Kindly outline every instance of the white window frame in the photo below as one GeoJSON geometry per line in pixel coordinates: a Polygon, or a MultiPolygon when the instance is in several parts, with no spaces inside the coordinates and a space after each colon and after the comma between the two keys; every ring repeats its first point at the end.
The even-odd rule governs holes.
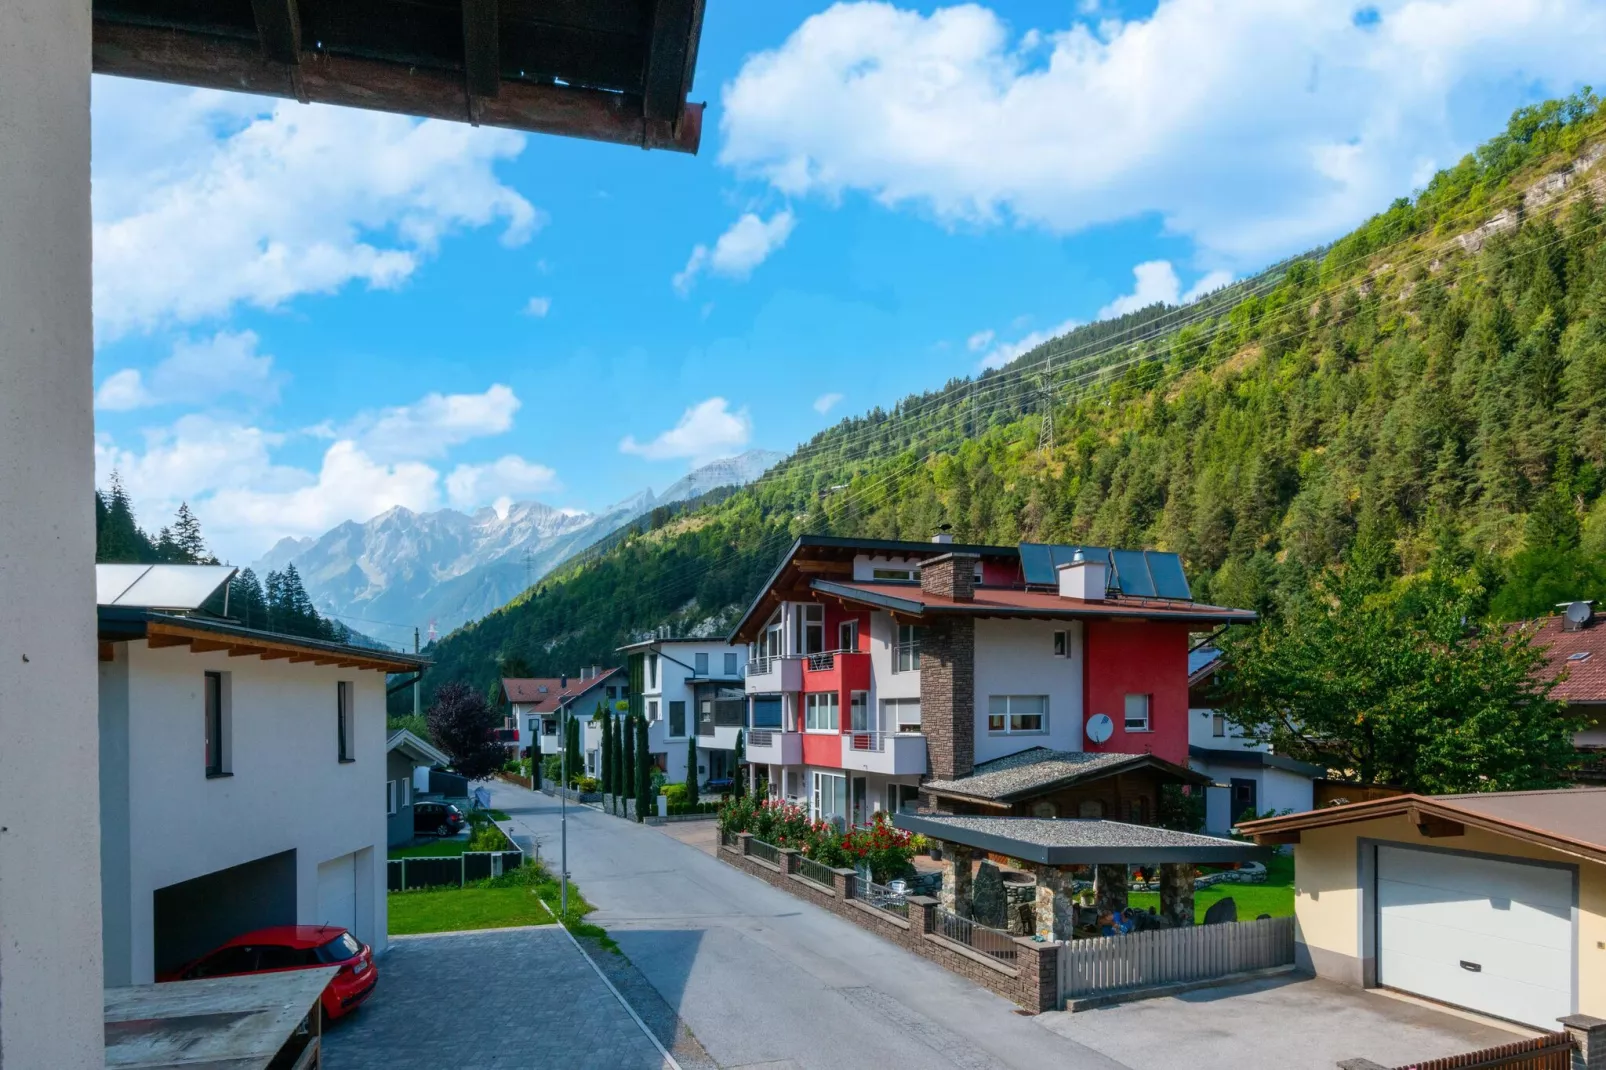
{"type": "Polygon", "coordinates": [[[919,579],[917,570],[908,568],[872,568],[871,573],[872,581],[913,581],[919,579]]]}
{"type": "Polygon", "coordinates": [[[648,687],[653,688],[657,688],[658,684],[658,661],[659,657],[656,653],[648,654],[648,687]]]}
{"type": "Polygon", "coordinates": [[[856,652],[859,647],[859,621],[855,619],[841,620],[838,625],[839,637],[839,651],[856,652]]]}
{"type": "Polygon", "coordinates": [[[805,714],[804,719],[806,732],[822,734],[831,733],[840,733],[840,695],[836,692],[809,692],[804,699],[805,714]]]}
{"type": "Polygon", "coordinates": [[[1069,632],[1065,630],[1055,630],[1053,634],[1053,657],[1068,657],[1070,650],[1069,632]]]}
{"type": "Polygon", "coordinates": [[[398,781],[398,808],[404,808],[409,807],[412,802],[412,782],[410,778],[403,778],[398,781]]]}
{"type": "Polygon", "coordinates": [[[798,607],[796,634],[798,648],[796,653],[805,655],[825,652],[825,608],[823,604],[813,603],[801,603],[798,607]],[[816,649],[811,649],[810,636],[817,628],[818,634],[816,649]]]}
{"type": "Polygon", "coordinates": [[[1226,718],[1224,714],[1220,712],[1212,711],[1211,716],[1212,738],[1225,738],[1227,734],[1226,727],[1226,718]]]}
{"type": "MultiPolygon", "coordinates": [[[[813,771],[810,780],[810,803],[811,817],[815,820],[825,820],[827,816],[824,804],[825,798],[825,786],[827,781],[841,781],[843,808],[839,816],[845,824],[849,820],[850,801],[846,774],[829,772],[813,771]]],[[[833,785],[832,791],[833,797],[835,792],[833,785]]]]}
{"type": "Polygon", "coordinates": [[[726,652],[723,656],[723,665],[724,663],[723,675],[728,677],[740,675],[740,664],[738,654],[734,652],[726,652]]]}
{"type": "Polygon", "coordinates": [[[203,676],[203,698],[204,734],[206,739],[205,774],[208,778],[228,777],[232,774],[231,752],[232,736],[230,717],[230,673],[220,672],[206,672],[203,676]],[[214,680],[216,691],[216,711],[212,710],[214,680]],[[214,761],[213,747],[216,751],[214,761]],[[212,739],[215,732],[217,739],[212,739]]]}
{"type": "Polygon", "coordinates": [[[987,730],[989,735],[1045,735],[1049,732],[1050,704],[1048,695],[990,695],[988,701],[988,717],[987,730]],[[1040,717],[1039,726],[1035,728],[1017,727],[1017,718],[1040,717]],[[1013,709],[1018,702],[1024,707],[1028,701],[1041,704],[1039,709],[1013,709]],[[1001,701],[1003,710],[997,711],[1001,701]],[[999,722],[997,727],[994,723],[996,718],[999,722]]]}
{"type": "Polygon", "coordinates": [[[688,735],[687,722],[687,703],[683,700],[672,700],[667,703],[665,726],[666,738],[673,740],[684,740],[688,735]],[[674,724],[673,707],[678,704],[681,708],[681,729],[679,733],[675,733],[674,724]]]}
{"type": "Polygon", "coordinates": [[[1127,733],[1152,732],[1152,695],[1129,693],[1124,696],[1123,719],[1123,728],[1127,733]],[[1133,712],[1134,700],[1141,700],[1141,720],[1136,719],[1133,712]],[[1137,726],[1133,727],[1136,720],[1137,726]]]}
{"type": "Polygon", "coordinates": [[[709,669],[710,661],[709,653],[705,652],[694,652],[694,672],[696,676],[706,677],[710,675],[709,669]]]}
{"type": "Polygon", "coordinates": [[[882,716],[883,730],[889,733],[906,734],[918,734],[922,732],[922,721],[920,700],[916,698],[900,698],[882,700],[882,716]],[[913,714],[911,720],[909,711],[912,707],[913,714]]]}
{"type": "Polygon", "coordinates": [[[398,781],[386,781],[387,796],[386,798],[387,806],[387,816],[395,816],[398,812],[398,781]]]}
{"type": "Polygon", "coordinates": [[[658,720],[659,706],[659,701],[656,699],[647,699],[645,703],[647,720],[649,724],[654,723],[658,720]]]}
{"type": "Polygon", "coordinates": [[[869,691],[855,690],[850,692],[849,713],[849,729],[853,732],[862,733],[875,731],[876,726],[871,719],[871,709],[869,701],[869,691]]]}

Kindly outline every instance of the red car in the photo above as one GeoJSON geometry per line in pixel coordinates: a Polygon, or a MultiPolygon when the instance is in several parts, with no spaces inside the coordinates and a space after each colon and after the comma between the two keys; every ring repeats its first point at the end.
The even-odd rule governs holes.
{"type": "Polygon", "coordinates": [[[378,975],[370,947],[358,941],[348,930],[337,926],[289,925],[261,929],[237,937],[187,965],[158,977],[162,982],[331,966],[341,967],[322,993],[321,1002],[326,1019],[338,1018],[362,1003],[374,991],[378,975]]]}

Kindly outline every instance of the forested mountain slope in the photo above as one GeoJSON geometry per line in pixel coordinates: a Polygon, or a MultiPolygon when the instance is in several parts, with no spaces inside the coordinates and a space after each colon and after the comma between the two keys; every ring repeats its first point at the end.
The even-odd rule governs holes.
{"type": "Polygon", "coordinates": [[[748,602],[789,541],[802,531],[925,539],[943,522],[967,542],[1075,541],[1176,550],[1185,557],[1198,597],[1274,612],[1344,554],[1359,526],[1388,534],[1401,573],[1451,558],[1478,577],[1489,612],[1508,619],[1544,611],[1558,599],[1606,596],[1606,243],[1603,239],[1606,123],[1599,100],[1589,93],[1516,113],[1504,133],[1340,241],[1180,309],[1159,306],[1072,332],[1002,368],[855,418],[820,434],[762,480],[718,503],[647,526],[604,552],[551,575],[538,590],[436,644],[434,683],[461,678],[487,684],[502,657],[520,656],[538,674],[615,661],[614,647],[657,624],[715,630],[748,602]],[[1053,441],[1040,449],[1045,414],[1052,414],[1053,441]]]}

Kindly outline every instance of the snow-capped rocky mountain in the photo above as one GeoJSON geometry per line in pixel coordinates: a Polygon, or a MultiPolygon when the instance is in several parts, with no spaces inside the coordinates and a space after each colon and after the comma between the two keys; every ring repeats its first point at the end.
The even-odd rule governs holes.
{"type": "Polygon", "coordinates": [[[648,489],[595,513],[562,510],[534,501],[512,502],[503,509],[483,508],[470,515],[450,508],[421,514],[398,506],[365,522],[346,521],[317,538],[283,539],[251,566],[261,576],[294,562],[308,592],[320,610],[335,615],[352,628],[396,646],[411,644],[413,625],[426,629],[432,621],[440,634],[497,609],[562,562],[655,507],[693,498],[722,486],[746,485],[785,457],[773,451],[754,450],[698,468],[657,495],[648,489]]]}

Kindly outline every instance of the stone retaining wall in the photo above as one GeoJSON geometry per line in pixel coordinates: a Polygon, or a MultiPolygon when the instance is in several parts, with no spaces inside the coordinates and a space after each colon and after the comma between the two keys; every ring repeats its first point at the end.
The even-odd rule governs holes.
{"type": "Polygon", "coordinates": [[[808,901],[975,982],[1034,1013],[1060,1008],[1060,993],[1057,972],[1060,943],[1017,938],[1015,965],[1008,965],[934,933],[937,899],[921,896],[908,896],[909,912],[907,920],[857,900],[857,876],[852,869],[833,869],[833,887],[828,889],[796,872],[798,852],[781,847],[779,867],[748,854],[749,833],[740,833],[735,846],[720,846],[719,859],[795,896],[808,901]]]}

